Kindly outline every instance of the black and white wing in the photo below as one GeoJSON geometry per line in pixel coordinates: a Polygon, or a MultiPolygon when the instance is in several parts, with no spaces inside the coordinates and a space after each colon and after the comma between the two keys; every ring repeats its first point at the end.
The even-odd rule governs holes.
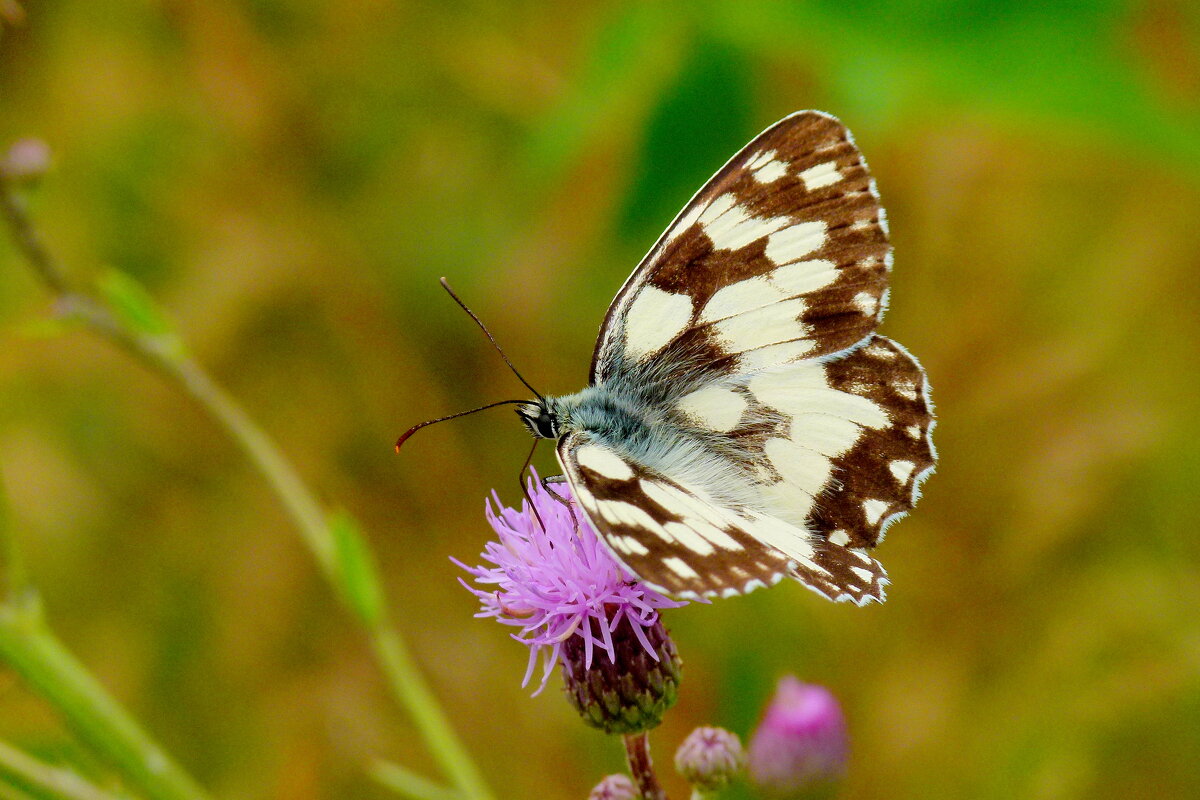
{"type": "Polygon", "coordinates": [[[887,525],[911,509],[936,459],[930,436],[934,421],[923,369],[902,347],[874,333],[885,309],[891,260],[885,216],[864,160],[844,125],[824,113],[809,111],[791,115],[752,140],[697,193],[626,282],[607,313],[592,363],[592,384],[614,386],[664,422],[659,428],[698,444],[708,454],[702,464],[642,463],[616,442],[599,443],[577,434],[560,441],[559,456],[577,497],[617,556],[643,580],[679,595],[723,595],[746,591],[789,574],[828,598],[862,603],[883,598],[884,569],[866,552],[880,540],[887,525]]]}
{"type": "Polygon", "coordinates": [[[832,600],[850,599],[858,603],[882,598],[886,576],[881,566],[860,546],[833,545],[792,524],[752,507],[732,505],[716,500],[705,488],[677,480],[633,461],[583,432],[571,433],[559,443],[558,455],[578,500],[616,556],[645,583],[668,594],[683,597],[731,596],[774,584],[786,576],[794,577],[832,600]]]}
{"type": "Polygon", "coordinates": [[[804,359],[826,357],[854,346],[876,329],[885,308],[891,260],[886,219],[870,173],[848,130],[837,119],[820,112],[803,110],[775,124],[743,148],[689,202],[622,287],[606,316],[592,361],[592,383],[600,383],[652,361],[659,364],[703,363],[710,375],[738,373],[804,359]]]}

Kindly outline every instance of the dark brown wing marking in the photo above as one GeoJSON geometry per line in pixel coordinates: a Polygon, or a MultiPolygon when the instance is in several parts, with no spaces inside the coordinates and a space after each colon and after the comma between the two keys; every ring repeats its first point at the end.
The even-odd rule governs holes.
{"type": "MultiPolygon", "coordinates": [[[[748,280],[771,285],[776,294],[762,293],[767,303],[786,300],[767,312],[753,304],[742,311],[777,324],[773,327],[750,324],[770,340],[776,330],[781,337],[766,343],[791,342],[791,347],[777,347],[747,361],[755,366],[823,356],[849,348],[875,330],[885,308],[891,256],[885,217],[866,164],[845,127],[831,116],[809,111],[788,116],[749,143],[699,191],[627,281],[610,308],[592,361],[593,384],[605,380],[639,358],[675,363],[700,363],[733,372],[739,368],[730,356],[763,348],[763,341],[753,335],[722,335],[721,324],[706,320],[705,310],[721,290],[748,280]],[[640,331],[628,326],[647,287],[670,296],[687,296],[692,306],[662,320],[676,335],[648,353],[630,345],[640,331]]],[[[715,304],[737,312],[737,304],[715,304]]]]}

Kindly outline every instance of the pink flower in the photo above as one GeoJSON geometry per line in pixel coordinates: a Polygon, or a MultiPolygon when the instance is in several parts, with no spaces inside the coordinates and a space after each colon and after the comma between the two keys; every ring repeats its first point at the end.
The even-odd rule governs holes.
{"type": "MultiPolygon", "coordinates": [[[[470,567],[455,559],[451,559],[473,576],[473,584],[460,580],[482,603],[478,617],[489,617],[520,630],[512,635],[530,648],[529,663],[522,685],[529,683],[540,655],[543,659],[543,672],[537,694],[544,688],[555,665],[563,660],[563,643],[576,635],[583,641],[585,665],[590,668],[596,648],[603,651],[610,663],[617,663],[612,633],[622,624],[628,625],[643,648],[657,661],[659,657],[645,632],[657,623],[660,609],[686,605],[645,587],[613,557],[580,508],[575,506],[573,521],[569,508],[544,489],[536,475],[527,483],[537,517],[525,501],[520,510],[502,506],[495,492],[485,504],[485,513],[500,541],[487,543],[481,556],[485,565],[470,567]]],[[[561,484],[564,498],[571,496],[565,484],[561,484]]]]}
{"type": "Polygon", "coordinates": [[[814,797],[831,787],[845,775],[848,746],[846,724],[838,702],[828,690],[821,686],[803,683],[794,677],[786,676],[779,681],[777,689],[749,746],[749,770],[752,780],[769,796],[781,798],[814,797]]]}

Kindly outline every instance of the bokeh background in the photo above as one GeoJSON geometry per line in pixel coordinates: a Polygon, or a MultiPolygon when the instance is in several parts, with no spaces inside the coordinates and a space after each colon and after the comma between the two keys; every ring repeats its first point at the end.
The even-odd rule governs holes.
{"type": "MultiPolygon", "coordinates": [[[[941,465],[916,513],[893,529],[880,553],[894,581],[887,604],[861,609],[828,604],[796,584],[667,615],[687,669],[680,703],[652,739],[662,765],[692,725],[715,722],[746,734],[782,673],[829,685],[845,705],[854,746],[844,798],[1186,798],[1200,793],[1200,378],[1200,10],[1187,0],[1008,3],[995,0],[631,3],[248,0],[31,1],[25,24],[0,35],[0,136],[40,136],[53,148],[54,166],[32,199],[48,242],[81,281],[114,266],[140,280],[171,314],[195,353],[268,429],[324,499],[357,515],[377,552],[394,612],[463,736],[501,797],[578,798],[622,761],[618,744],[581,725],[556,690],[533,699],[519,686],[526,652],[476,611],[447,556],[472,559],[488,536],[481,504],[492,486],[511,502],[527,437],[506,410],[423,431],[398,458],[390,445],[413,422],[524,392],[436,283],[446,274],[543,393],[571,392],[583,385],[596,330],[615,289],[693,190],[756,131],[796,108],[825,108],[852,127],[877,176],[897,247],[892,307],[883,329],[922,358],[934,386],[941,465]]],[[[390,797],[362,771],[378,755],[435,775],[418,736],[389,698],[367,650],[261,478],[198,408],[130,358],[84,333],[29,335],[50,309],[48,296],[6,241],[0,247],[0,465],[15,530],[54,627],[93,671],[218,798],[390,797]]],[[[10,674],[0,671],[0,737],[52,758],[83,758],[55,716],[10,674]]]]}

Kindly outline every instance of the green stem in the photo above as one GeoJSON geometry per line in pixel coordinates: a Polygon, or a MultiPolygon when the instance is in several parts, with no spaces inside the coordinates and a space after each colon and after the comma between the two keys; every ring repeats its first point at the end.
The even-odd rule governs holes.
{"type": "Polygon", "coordinates": [[[392,690],[405,706],[424,735],[427,743],[445,773],[453,778],[456,786],[463,797],[475,800],[490,800],[492,795],[478,770],[449,725],[431,690],[422,675],[406,643],[395,631],[383,624],[378,624],[370,632],[371,646],[388,677],[392,690]]]}
{"type": "Polygon", "coordinates": [[[61,712],[67,724],[81,740],[111,763],[139,793],[153,800],[206,800],[207,795],[139,726],[87,671],[55,636],[44,622],[36,599],[27,592],[23,598],[13,598],[0,606],[0,656],[40,695],[61,712]]]}
{"type": "Polygon", "coordinates": [[[50,765],[5,742],[0,741],[0,771],[17,777],[26,784],[50,793],[55,797],[64,800],[118,800],[117,796],[96,787],[71,770],[50,765]]]}
{"type": "MultiPolygon", "coordinates": [[[[337,547],[324,510],[274,442],[224,389],[217,384],[194,358],[164,345],[162,339],[145,335],[122,323],[121,318],[94,297],[71,289],[64,270],[43,243],[10,179],[0,173],[0,213],[6,220],[17,245],[37,275],[58,300],[61,307],[96,332],[121,347],[172,382],[178,385],[220,424],[267,480],[282,502],[328,580],[343,594],[343,577],[336,562],[337,547]]],[[[370,640],[373,651],[394,697],[410,714],[438,764],[462,795],[470,800],[492,800],[493,796],[448,720],[399,633],[382,618],[370,622],[353,613],[370,640]]]]}
{"type": "Polygon", "coordinates": [[[457,792],[437,785],[401,766],[390,762],[378,761],[372,768],[371,775],[377,782],[398,794],[417,800],[461,800],[462,795],[457,792]]]}

